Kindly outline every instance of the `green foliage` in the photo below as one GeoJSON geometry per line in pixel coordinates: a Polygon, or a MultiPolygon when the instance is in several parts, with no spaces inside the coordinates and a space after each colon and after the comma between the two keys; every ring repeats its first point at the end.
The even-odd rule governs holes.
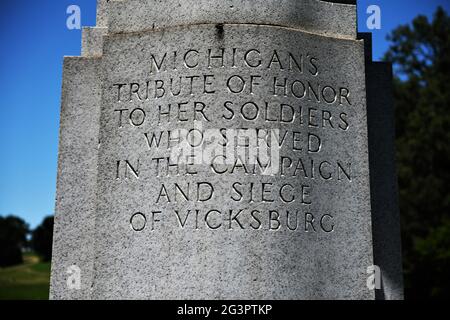
{"type": "Polygon", "coordinates": [[[407,298],[442,298],[449,297],[450,280],[447,274],[450,260],[450,225],[449,214],[450,196],[449,192],[450,118],[450,18],[440,6],[435,13],[431,22],[424,16],[417,16],[410,25],[400,26],[392,32],[387,39],[392,42],[385,59],[393,62],[396,78],[394,82],[394,93],[396,102],[397,154],[399,180],[403,251],[405,275],[405,292],[407,298]]]}
{"type": "Polygon", "coordinates": [[[32,237],[31,244],[32,248],[39,254],[40,254],[43,260],[47,262],[51,260],[52,249],[53,229],[53,217],[48,217],[44,219],[41,225],[36,228],[32,233],[32,237]]]}
{"type": "Polygon", "coordinates": [[[3,217],[0,216],[0,267],[3,267],[15,265],[22,263],[22,249],[25,247],[27,240],[26,238],[28,233],[28,225],[21,219],[13,216],[3,217]]]}
{"type": "Polygon", "coordinates": [[[5,299],[48,299],[49,295],[50,269],[50,264],[52,244],[53,222],[53,217],[47,217],[32,233],[31,246],[35,248],[36,253],[32,253],[26,252],[22,254],[23,250],[28,247],[27,237],[30,232],[27,224],[20,218],[10,216],[5,218],[0,217],[0,300],[5,299]]]}
{"type": "Polygon", "coordinates": [[[420,281],[427,280],[422,284],[422,288],[426,288],[430,298],[448,298],[450,295],[450,277],[448,274],[448,270],[450,270],[450,219],[446,219],[442,225],[431,230],[425,238],[417,238],[414,242],[414,249],[417,254],[418,266],[423,274],[422,279],[417,279],[420,281]]]}

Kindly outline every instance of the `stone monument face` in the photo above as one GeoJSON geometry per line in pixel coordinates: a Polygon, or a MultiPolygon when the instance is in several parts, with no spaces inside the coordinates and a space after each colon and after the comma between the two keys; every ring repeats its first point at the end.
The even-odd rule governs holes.
{"type": "MultiPolygon", "coordinates": [[[[94,174],[80,178],[63,172],[66,167],[78,172],[60,151],[60,161],[52,284],[52,297],[56,299],[86,298],[99,299],[373,299],[381,296],[367,287],[368,268],[378,264],[390,273],[384,279],[383,298],[401,298],[400,254],[395,203],[395,170],[380,183],[393,188],[387,197],[371,179],[371,169],[382,173],[380,158],[370,156],[371,140],[390,135],[381,128],[371,129],[368,107],[377,108],[377,101],[371,98],[379,86],[369,75],[376,70],[368,55],[369,41],[356,36],[356,6],[314,0],[294,1],[129,1],[100,2],[102,27],[85,30],[86,61],[73,61],[86,77],[73,84],[74,73],[65,72],[66,90],[73,93],[79,85],[87,91],[87,107],[71,126],[81,121],[93,131],[78,134],[62,127],[60,150],[64,150],[64,135],[77,135],[80,144],[90,146],[96,157],[88,158],[85,164],[96,169],[94,174]],[[77,295],[67,289],[64,273],[69,265],[80,266],[82,283],[77,295]],[[392,256],[375,255],[381,240],[375,237],[384,221],[391,222],[385,232],[391,238],[392,256]],[[74,212],[77,203],[66,200],[78,196],[95,204],[82,213],[74,212]],[[376,199],[384,198],[384,217],[379,217],[376,199]],[[74,194],[68,187],[74,183],[88,186],[74,194]],[[68,246],[84,246],[66,253],[68,246]],[[64,239],[65,233],[71,235],[71,245],[64,239]]],[[[73,109],[84,101],[63,99],[63,120],[67,105],[73,109]]],[[[393,151],[377,144],[376,152],[386,152],[388,162],[393,151]]],[[[80,146],[71,156],[85,152],[80,146]]]]}

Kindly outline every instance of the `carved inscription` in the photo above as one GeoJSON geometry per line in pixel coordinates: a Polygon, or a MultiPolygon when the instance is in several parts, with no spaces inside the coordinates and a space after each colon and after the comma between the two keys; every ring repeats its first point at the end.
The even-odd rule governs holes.
{"type": "Polygon", "coordinates": [[[110,110],[118,134],[138,137],[139,152],[132,152],[125,158],[115,160],[111,176],[119,183],[139,184],[151,182],[157,190],[141,199],[152,208],[145,213],[139,208],[131,208],[126,214],[133,232],[158,232],[163,224],[183,230],[297,232],[332,234],[339,228],[339,219],[333,211],[321,212],[316,209],[317,194],[351,185],[355,177],[354,165],[344,153],[329,152],[336,137],[342,137],[352,131],[352,112],[355,102],[348,84],[338,84],[329,80],[324,70],[327,63],[317,53],[261,48],[190,48],[180,51],[150,52],[145,77],[111,83],[108,91],[115,102],[110,110]]]}

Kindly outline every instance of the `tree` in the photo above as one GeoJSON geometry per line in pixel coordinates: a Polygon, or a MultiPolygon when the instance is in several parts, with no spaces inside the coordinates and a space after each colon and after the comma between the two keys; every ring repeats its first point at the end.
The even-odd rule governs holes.
{"type": "Polygon", "coordinates": [[[19,264],[23,262],[22,254],[22,250],[25,246],[27,242],[27,235],[29,231],[28,225],[20,218],[12,216],[4,217],[0,217],[0,267],[5,267],[19,264]]]}
{"type": "Polygon", "coordinates": [[[31,245],[35,252],[39,254],[44,261],[51,261],[52,250],[53,228],[54,221],[53,217],[46,217],[43,221],[32,233],[31,245]]]}
{"type": "Polygon", "coordinates": [[[450,18],[440,6],[436,11],[431,22],[424,16],[419,16],[413,20],[412,24],[398,27],[387,38],[392,43],[384,59],[393,62],[396,77],[394,81],[394,90],[396,113],[397,139],[397,149],[403,253],[405,276],[405,290],[406,298],[443,298],[449,296],[450,280],[448,273],[450,262],[450,195],[449,191],[450,117],[450,18]]]}

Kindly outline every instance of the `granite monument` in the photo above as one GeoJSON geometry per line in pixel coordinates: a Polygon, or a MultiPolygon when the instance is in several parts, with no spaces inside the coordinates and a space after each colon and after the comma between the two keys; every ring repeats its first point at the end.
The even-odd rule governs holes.
{"type": "Polygon", "coordinates": [[[51,299],[402,299],[402,275],[394,149],[394,127],[390,65],[371,61],[371,35],[357,33],[356,4],[352,1],[290,0],[99,0],[97,26],[83,29],[82,57],[66,57],[64,61],[58,174],[51,289],[51,299]]]}

